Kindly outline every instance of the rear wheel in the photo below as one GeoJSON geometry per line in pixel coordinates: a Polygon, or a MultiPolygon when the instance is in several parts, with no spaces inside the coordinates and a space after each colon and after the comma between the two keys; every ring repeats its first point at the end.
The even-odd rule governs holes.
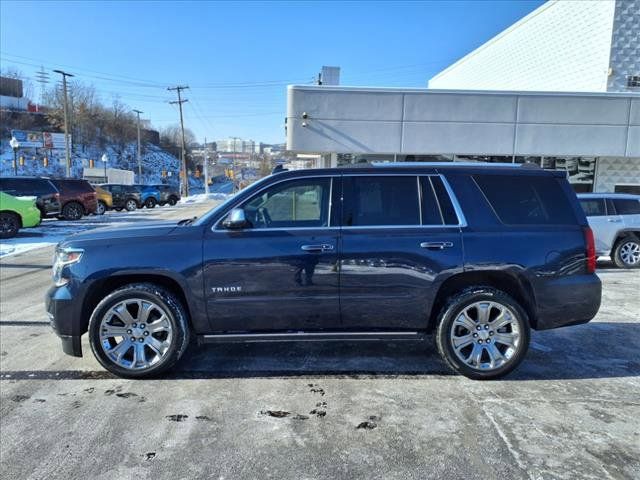
{"type": "Polygon", "coordinates": [[[125,209],[128,211],[133,211],[137,209],[137,202],[133,199],[128,199],[125,204],[125,209]]]}
{"type": "Polygon", "coordinates": [[[640,268],[640,240],[638,237],[631,235],[618,241],[614,249],[613,260],[617,267],[624,268],[640,268]]]}
{"type": "Polygon", "coordinates": [[[172,196],[168,200],[168,204],[171,206],[175,206],[177,203],[177,198],[172,196]]]}
{"type": "Polygon", "coordinates": [[[107,208],[106,204],[102,201],[98,201],[97,203],[96,212],[97,215],[102,215],[106,213],[107,208]]]}
{"type": "Polygon", "coordinates": [[[488,287],[471,287],[450,298],[441,315],[436,335],[438,350],[448,365],[454,370],[472,379],[495,379],[508,374],[520,364],[527,352],[530,338],[530,329],[526,312],[515,300],[502,291],[488,287]]]}
{"type": "Polygon", "coordinates": [[[66,220],[74,221],[81,219],[84,214],[84,210],[83,206],[79,203],[75,202],[69,202],[63,207],[62,212],[62,217],[66,220]]]}
{"type": "Polygon", "coordinates": [[[128,378],[140,378],[154,376],[169,369],[179,360],[189,343],[189,333],[187,315],[183,306],[179,300],[172,292],[151,283],[139,283],[125,286],[111,293],[100,302],[93,311],[89,324],[89,340],[94,355],[105,368],[118,376],[128,378]]]}
{"type": "Polygon", "coordinates": [[[17,214],[10,212],[2,212],[0,215],[0,238],[4,239],[9,238],[16,236],[19,230],[21,223],[20,218],[17,214]]]}
{"type": "Polygon", "coordinates": [[[155,208],[155,207],[157,204],[157,202],[155,198],[153,197],[149,197],[145,202],[145,207],[150,209],[155,208]]]}

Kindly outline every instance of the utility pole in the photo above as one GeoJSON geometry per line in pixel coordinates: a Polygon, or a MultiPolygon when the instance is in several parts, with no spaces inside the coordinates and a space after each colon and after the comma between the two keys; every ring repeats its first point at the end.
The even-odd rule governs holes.
{"type": "Polygon", "coordinates": [[[203,164],[204,170],[204,182],[205,192],[208,196],[209,192],[208,175],[208,164],[207,147],[207,143],[206,138],[205,136],[204,143],[204,161],[203,159],[204,166],[203,164]]]}
{"type": "Polygon", "coordinates": [[[181,91],[190,88],[187,86],[179,86],[173,87],[168,87],[169,91],[177,91],[178,100],[176,101],[168,102],[171,104],[178,104],[179,108],[180,116],[181,129],[182,139],[181,143],[182,145],[181,154],[182,158],[181,160],[181,164],[183,187],[183,192],[185,196],[189,195],[187,172],[186,166],[185,143],[185,139],[182,104],[188,101],[188,99],[181,99],[181,91]]]}
{"type": "Polygon", "coordinates": [[[140,116],[143,112],[135,109],[133,110],[137,115],[137,152],[138,174],[138,182],[142,184],[142,175],[141,154],[141,141],[140,120],[140,116]]]}
{"type": "Polygon", "coordinates": [[[236,191],[236,142],[238,139],[238,137],[232,137],[233,141],[233,161],[232,165],[233,179],[233,187],[232,192],[235,193],[236,191]]]}
{"type": "Polygon", "coordinates": [[[54,72],[62,75],[64,103],[63,107],[64,117],[64,125],[65,145],[66,167],[66,177],[71,177],[71,160],[70,153],[69,136],[68,113],[68,105],[67,86],[66,77],[72,77],[75,75],[59,70],[54,70],[54,72]]]}

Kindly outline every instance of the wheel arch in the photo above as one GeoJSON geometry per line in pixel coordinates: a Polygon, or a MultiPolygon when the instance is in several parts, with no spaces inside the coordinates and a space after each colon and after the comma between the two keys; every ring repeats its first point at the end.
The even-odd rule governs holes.
{"type": "Polygon", "coordinates": [[[537,325],[537,320],[534,291],[529,281],[521,274],[514,272],[489,270],[483,271],[476,270],[463,272],[450,276],[440,285],[433,304],[429,318],[427,330],[431,332],[437,326],[439,314],[449,298],[456,293],[470,287],[477,286],[491,287],[503,291],[519,303],[526,312],[529,319],[530,327],[535,329],[537,325]]]}
{"type": "Polygon", "coordinates": [[[136,283],[149,283],[157,285],[168,290],[176,295],[187,313],[189,326],[193,328],[192,317],[193,313],[183,285],[177,280],[169,275],[157,274],[135,273],[127,273],[125,274],[108,276],[93,283],[83,299],[80,316],[81,322],[81,331],[86,333],[92,312],[101,300],[110,293],[126,285],[136,283]]]}

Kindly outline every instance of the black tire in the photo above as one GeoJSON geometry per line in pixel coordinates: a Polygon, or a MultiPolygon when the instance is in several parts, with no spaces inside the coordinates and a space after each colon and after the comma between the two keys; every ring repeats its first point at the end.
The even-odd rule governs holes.
{"type": "MultiPolygon", "coordinates": [[[[506,375],[515,369],[522,361],[526,355],[530,340],[530,331],[529,320],[526,312],[512,297],[501,291],[490,287],[478,286],[466,289],[450,297],[440,314],[436,334],[436,342],[439,353],[450,368],[466,377],[477,380],[497,379],[506,375]],[[503,365],[487,370],[475,367],[465,362],[456,355],[450,336],[453,328],[462,328],[453,324],[467,307],[481,301],[488,301],[505,307],[510,311],[519,331],[519,338],[517,348],[503,365]]],[[[483,348],[490,348],[486,345],[480,349],[482,359],[487,352],[483,348]]],[[[476,339],[468,346],[475,348],[476,339]]],[[[495,341],[492,348],[497,348],[495,341]]],[[[477,336],[475,332],[469,334],[477,336]]],[[[493,312],[490,308],[489,315],[493,312]]]]}
{"type": "Polygon", "coordinates": [[[11,212],[2,212],[0,215],[0,238],[3,239],[11,238],[16,236],[21,226],[21,221],[20,216],[16,214],[11,212]]]}
{"type": "Polygon", "coordinates": [[[119,212],[123,210],[123,208],[121,207],[116,207],[113,209],[119,212]]]}
{"type": "Polygon", "coordinates": [[[175,206],[177,203],[177,198],[173,196],[168,199],[168,204],[171,206],[175,206]]]}
{"type": "Polygon", "coordinates": [[[155,198],[154,197],[150,197],[146,199],[145,203],[145,207],[149,209],[155,208],[155,207],[157,204],[157,202],[155,198]]]}
{"type": "Polygon", "coordinates": [[[138,207],[136,200],[131,198],[132,199],[127,199],[125,203],[125,209],[130,212],[133,211],[135,211],[138,207]]]}
{"type": "Polygon", "coordinates": [[[95,308],[91,316],[88,329],[89,335],[89,341],[93,354],[104,368],[122,378],[148,378],[157,376],[174,366],[182,356],[190,342],[190,331],[187,312],[176,295],[164,288],[151,283],[136,283],[124,286],[108,294],[95,308]],[[156,303],[164,309],[173,330],[173,339],[170,346],[164,355],[156,364],[144,369],[134,370],[123,367],[113,362],[104,351],[100,342],[100,324],[103,317],[112,307],[123,301],[132,298],[147,300],[156,303]]]}
{"type": "Polygon", "coordinates": [[[107,209],[107,205],[102,201],[98,201],[97,204],[95,214],[98,215],[103,215],[106,213],[107,209]]]}
{"type": "Polygon", "coordinates": [[[65,220],[74,221],[79,220],[83,217],[84,213],[84,207],[80,203],[76,202],[70,202],[66,203],[62,209],[62,216],[65,220]]]}
{"type": "Polygon", "coordinates": [[[634,235],[629,235],[617,241],[613,252],[612,259],[617,267],[628,269],[640,268],[640,258],[637,257],[638,252],[640,252],[640,239],[634,235]],[[633,252],[636,254],[631,254],[633,252]]]}

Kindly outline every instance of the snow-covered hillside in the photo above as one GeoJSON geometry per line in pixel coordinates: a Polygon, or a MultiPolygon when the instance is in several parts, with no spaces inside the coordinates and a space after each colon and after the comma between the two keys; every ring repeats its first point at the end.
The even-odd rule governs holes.
{"type": "MultiPolygon", "coordinates": [[[[72,157],[72,177],[82,178],[83,168],[90,166],[90,160],[94,160],[94,167],[99,168],[105,167],[101,158],[104,153],[108,157],[107,168],[116,168],[135,171],[137,183],[161,183],[163,170],[172,174],[165,179],[171,183],[179,183],[180,160],[173,155],[153,144],[145,144],[142,155],[143,174],[142,179],[137,179],[137,142],[131,142],[122,149],[113,145],[108,145],[105,149],[100,149],[95,146],[82,146],[76,145],[72,157]]],[[[18,166],[18,175],[57,176],[65,176],[65,154],[63,150],[58,150],[51,152],[40,149],[24,148],[19,150],[18,156],[23,156],[25,160],[25,166],[18,166]],[[49,160],[47,168],[43,164],[43,159],[46,155],[49,160]]],[[[0,148],[0,175],[13,175],[13,152],[6,141],[2,141],[0,148]]],[[[202,179],[190,177],[190,185],[197,190],[203,189],[202,179]]]]}

